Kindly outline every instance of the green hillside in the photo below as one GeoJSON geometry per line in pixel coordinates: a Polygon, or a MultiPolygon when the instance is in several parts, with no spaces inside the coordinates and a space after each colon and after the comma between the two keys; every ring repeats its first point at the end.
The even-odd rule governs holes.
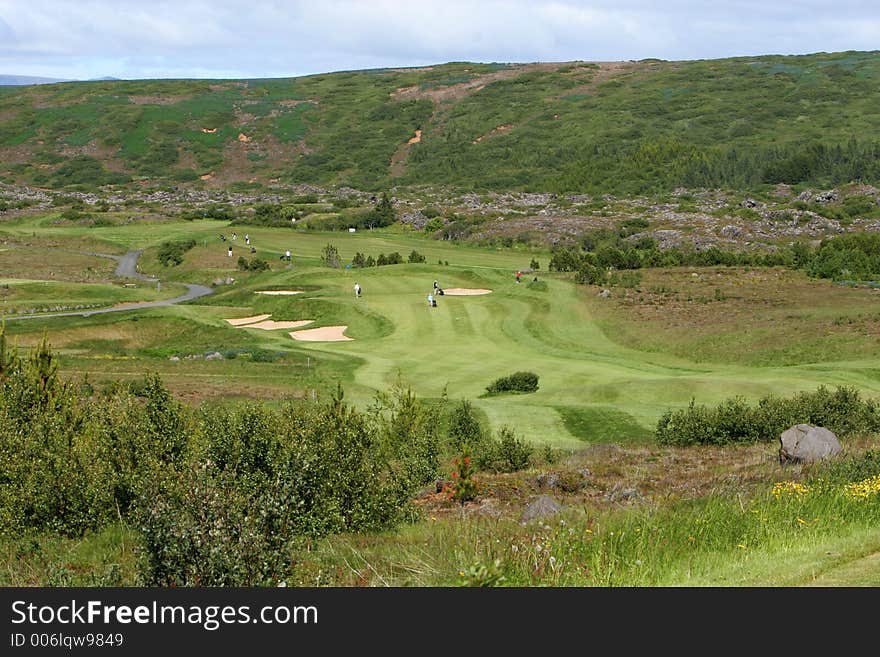
{"type": "Polygon", "coordinates": [[[880,51],[674,62],[655,60],[603,63],[480,64],[455,63],[419,68],[343,72],[288,79],[108,81],[0,88],[0,181],[53,187],[163,180],[169,183],[214,187],[300,182],[375,190],[395,185],[449,185],[462,188],[629,194],[693,187],[754,188],[766,183],[834,185],[855,180],[879,182],[880,51]]]}

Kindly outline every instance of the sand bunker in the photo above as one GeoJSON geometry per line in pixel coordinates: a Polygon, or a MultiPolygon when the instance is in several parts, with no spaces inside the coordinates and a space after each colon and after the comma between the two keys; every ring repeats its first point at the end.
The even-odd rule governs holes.
{"type": "Polygon", "coordinates": [[[351,341],[353,339],[344,335],[344,332],[347,328],[347,324],[342,326],[331,326],[290,332],[290,336],[296,340],[307,341],[351,341]]]}
{"type": "Polygon", "coordinates": [[[491,293],[493,291],[489,289],[483,289],[475,288],[477,289],[461,288],[443,288],[444,295],[452,296],[460,296],[483,295],[491,293]]]}
{"type": "Polygon", "coordinates": [[[247,324],[255,323],[267,319],[272,315],[269,314],[262,314],[249,317],[240,318],[236,319],[224,319],[233,326],[241,326],[247,324]]]}
{"type": "Polygon", "coordinates": [[[294,295],[303,293],[303,291],[295,290],[266,290],[262,291],[255,291],[255,293],[260,294],[276,296],[283,296],[294,295]]]}
{"type": "Polygon", "coordinates": [[[279,321],[270,320],[266,320],[255,323],[242,326],[240,328],[255,328],[264,330],[291,329],[298,328],[312,323],[314,320],[279,321]]]}

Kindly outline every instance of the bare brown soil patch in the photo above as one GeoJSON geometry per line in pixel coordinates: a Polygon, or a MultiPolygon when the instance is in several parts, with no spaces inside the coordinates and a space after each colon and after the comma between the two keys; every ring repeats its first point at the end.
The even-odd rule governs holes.
{"type": "Polygon", "coordinates": [[[560,97],[570,95],[591,93],[596,91],[597,86],[612,79],[612,78],[637,72],[649,73],[652,68],[657,66],[657,63],[636,62],[628,61],[617,61],[615,62],[594,62],[600,68],[596,69],[584,69],[592,71],[593,75],[592,79],[588,82],[584,84],[565,91],[560,97]]]}
{"type": "Polygon", "coordinates": [[[499,125],[488,133],[479,137],[472,141],[473,144],[476,144],[480,142],[484,139],[494,136],[505,133],[512,129],[515,126],[512,124],[499,125]]]}
{"type": "Polygon", "coordinates": [[[431,86],[424,89],[420,86],[414,86],[398,88],[391,93],[391,97],[396,100],[429,99],[438,104],[453,100],[458,100],[478,91],[495,81],[513,78],[527,72],[539,70],[551,71],[558,69],[558,64],[537,63],[529,64],[515,65],[509,68],[478,75],[468,81],[456,84],[431,86]]]}
{"type": "Polygon", "coordinates": [[[297,99],[288,99],[286,100],[282,100],[277,102],[278,105],[285,107],[295,107],[302,104],[312,104],[317,105],[319,101],[312,99],[299,100],[297,99]]]}
{"type": "Polygon", "coordinates": [[[416,143],[420,143],[422,139],[422,129],[417,129],[414,136],[404,143],[399,145],[392,156],[390,161],[391,177],[397,177],[403,175],[411,146],[416,143]]]}
{"type": "Polygon", "coordinates": [[[183,96],[174,96],[170,97],[166,96],[140,95],[131,95],[129,98],[130,102],[136,105],[172,105],[187,100],[192,97],[191,95],[183,96]]]}

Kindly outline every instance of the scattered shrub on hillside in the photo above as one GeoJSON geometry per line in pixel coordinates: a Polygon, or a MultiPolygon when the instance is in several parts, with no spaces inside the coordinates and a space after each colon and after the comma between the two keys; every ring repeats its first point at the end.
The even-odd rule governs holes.
{"type": "Polygon", "coordinates": [[[138,508],[138,522],[145,544],[140,574],[146,585],[275,585],[289,573],[292,555],[303,539],[339,532],[371,531],[386,528],[403,517],[417,489],[436,477],[436,423],[409,391],[393,393],[377,420],[343,404],[341,388],[331,402],[315,410],[289,406],[279,411],[254,405],[207,414],[202,421],[198,438],[203,450],[176,479],[157,477],[138,508]]]}
{"type": "Polygon", "coordinates": [[[880,431],[880,413],[874,400],[862,400],[857,388],[839,387],[832,391],[821,385],[816,391],[800,393],[790,398],[771,396],[764,397],[753,407],[740,396],[723,401],[715,409],[696,404],[694,400],[684,409],[666,411],[658,421],[655,436],[659,443],[677,445],[714,444],[722,445],[737,442],[769,442],[778,439],[781,433],[793,425],[802,423],[826,427],[840,437],[880,431]]]}
{"type": "Polygon", "coordinates": [[[465,444],[473,447],[480,444],[484,441],[484,431],[474,411],[472,404],[467,400],[463,400],[451,410],[448,425],[448,436],[454,452],[461,452],[465,444]]]}
{"type": "Polygon", "coordinates": [[[269,270],[270,266],[268,262],[259,258],[254,258],[249,261],[241,255],[237,262],[237,269],[244,271],[253,271],[257,272],[269,270]]]}
{"type": "Polygon", "coordinates": [[[403,261],[401,254],[398,252],[394,252],[386,256],[384,253],[380,253],[376,261],[376,266],[383,266],[388,265],[401,264],[403,261]]]}
{"type": "Polygon", "coordinates": [[[530,269],[534,270],[538,270],[540,269],[540,265],[536,258],[532,258],[529,265],[530,269]]]}
{"type": "Polygon", "coordinates": [[[880,278],[880,235],[872,233],[853,233],[840,235],[824,240],[806,265],[809,276],[839,280],[872,280],[880,278]]]}
{"type": "Polygon", "coordinates": [[[196,246],[195,240],[172,241],[168,241],[161,244],[157,253],[157,258],[162,265],[166,266],[175,266],[181,264],[185,253],[196,246]]]}
{"type": "Polygon", "coordinates": [[[386,192],[383,193],[372,210],[361,215],[359,221],[353,227],[375,228],[388,226],[392,224],[396,221],[396,215],[392,201],[386,192]]]}
{"type": "Polygon", "coordinates": [[[340,266],[340,261],[338,251],[336,247],[328,243],[322,250],[321,257],[322,262],[326,267],[339,268],[340,266]]]}
{"type": "Polygon", "coordinates": [[[474,477],[474,469],[468,447],[466,444],[462,450],[461,454],[453,459],[453,470],[451,474],[453,481],[452,498],[462,504],[475,499],[478,493],[478,485],[474,477]]]}
{"type": "Polygon", "coordinates": [[[408,263],[424,263],[426,260],[425,256],[421,254],[418,251],[414,250],[408,255],[408,263]]]}
{"type": "Polygon", "coordinates": [[[507,376],[498,378],[486,388],[488,393],[515,392],[535,392],[538,388],[538,375],[532,372],[524,371],[519,371],[507,376]]]}
{"type": "Polygon", "coordinates": [[[366,266],[366,259],[363,253],[357,252],[353,258],[351,263],[353,267],[358,268],[362,268],[366,266]]]}
{"type": "Polygon", "coordinates": [[[533,450],[532,445],[516,437],[514,430],[508,426],[503,426],[499,429],[498,438],[494,443],[494,458],[490,468],[498,472],[515,472],[528,467],[533,450]]]}
{"type": "Polygon", "coordinates": [[[141,491],[145,478],[160,470],[170,474],[186,448],[189,434],[183,409],[171,399],[158,377],[147,378],[143,387],[144,399],[135,399],[125,386],[118,386],[105,397],[91,398],[91,388],[60,380],[56,361],[45,339],[25,359],[6,349],[4,335],[0,329],[0,500],[0,531],[18,533],[30,530],[55,532],[73,537],[126,514],[141,491]]]}
{"type": "Polygon", "coordinates": [[[114,384],[101,396],[93,396],[91,388],[61,381],[53,355],[44,340],[26,359],[8,350],[0,328],[0,505],[0,531],[18,535],[31,530],[75,536],[121,518],[140,530],[144,547],[141,575],[143,582],[155,585],[272,584],[283,578],[299,539],[340,531],[365,531],[384,528],[407,516],[416,491],[436,479],[439,453],[438,410],[423,405],[409,390],[396,389],[382,396],[369,415],[343,404],[341,388],[330,403],[320,408],[289,405],[279,410],[264,405],[214,406],[196,415],[174,400],[157,375],[133,385],[114,384]]]}
{"type": "Polygon", "coordinates": [[[212,203],[200,207],[182,212],[180,216],[181,219],[190,221],[200,219],[213,219],[231,221],[235,220],[237,216],[236,210],[230,205],[218,203],[212,203]]]}
{"type": "Polygon", "coordinates": [[[442,219],[438,217],[435,217],[428,220],[425,225],[423,230],[427,233],[434,233],[444,228],[444,223],[442,219]]]}

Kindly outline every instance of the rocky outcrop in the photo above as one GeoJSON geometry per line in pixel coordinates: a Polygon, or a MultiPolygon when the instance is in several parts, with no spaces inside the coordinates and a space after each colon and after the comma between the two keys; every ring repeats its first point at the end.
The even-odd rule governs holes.
{"type": "Polygon", "coordinates": [[[521,516],[521,522],[527,522],[536,519],[548,517],[555,515],[562,509],[562,505],[549,495],[540,495],[525,507],[521,516]]]}
{"type": "Polygon", "coordinates": [[[798,424],[781,433],[780,442],[779,458],[781,464],[796,463],[807,463],[825,459],[840,452],[842,448],[835,434],[826,428],[803,424],[798,424]]]}

